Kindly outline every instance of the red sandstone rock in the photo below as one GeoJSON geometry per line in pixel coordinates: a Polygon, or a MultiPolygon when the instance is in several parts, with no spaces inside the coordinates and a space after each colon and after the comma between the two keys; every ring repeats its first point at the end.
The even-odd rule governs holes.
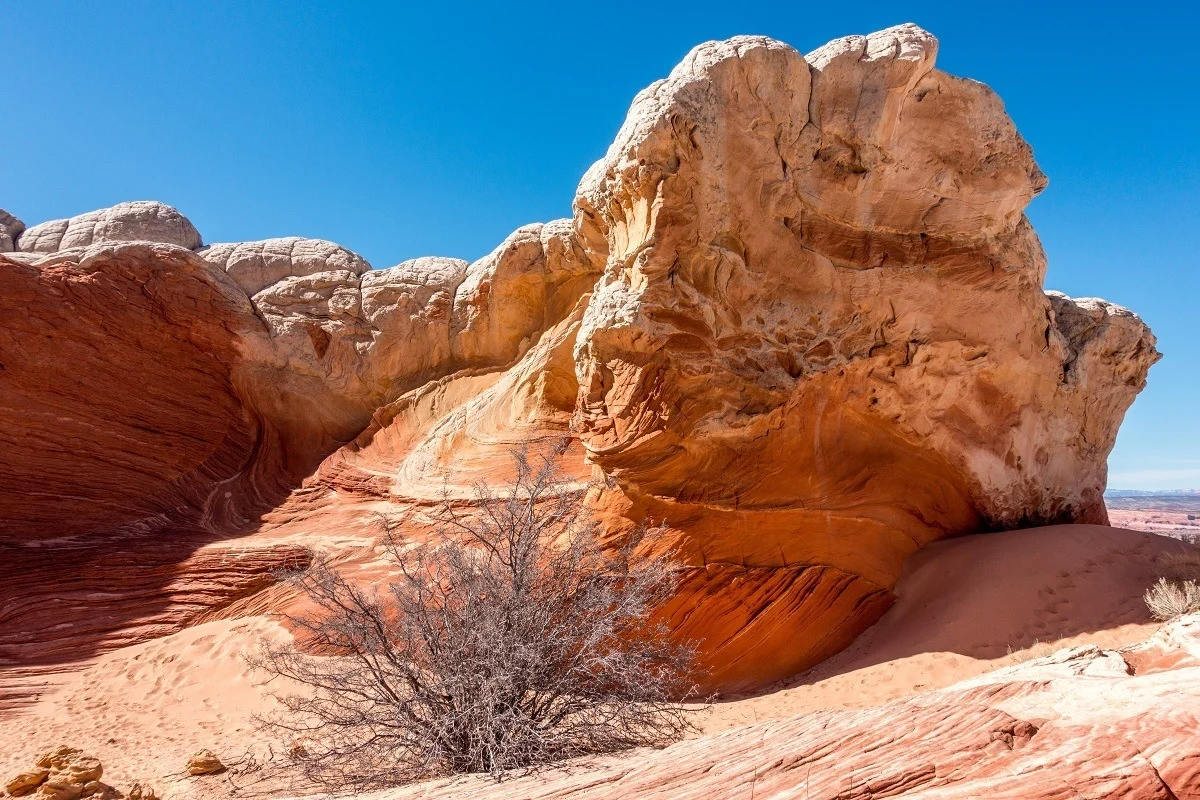
{"type": "MultiPolygon", "coordinates": [[[[190,556],[205,541],[268,531],[281,538],[364,529],[373,512],[389,513],[417,537],[426,529],[423,509],[445,488],[466,500],[476,479],[504,480],[511,445],[575,432],[565,466],[581,479],[601,479],[588,498],[614,535],[643,518],[666,521],[685,573],[679,596],[665,611],[681,636],[698,637],[716,689],[746,689],[784,677],[835,652],[881,615],[906,558],[925,544],[951,534],[1037,522],[1104,521],[1105,461],[1120,422],[1157,357],[1152,334],[1134,314],[1111,304],[1044,293],[1045,256],[1022,210],[1046,182],[993,92],[935,70],[936,40],[913,25],[831,43],[806,57],[774,39],[744,37],[698,46],[671,75],[638,95],[614,145],[580,182],[573,220],[523,227],[477,263],[426,257],[375,272],[346,248],[309,239],[201,246],[199,234],[177,210],[138,203],[7,233],[19,252],[0,254],[0,549],[7,563],[24,567],[68,539],[59,570],[82,563],[78,584],[56,572],[0,591],[10,658],[76,655],[187,623],[194,614],[161,611],[203,570],[190,556]],[[73,586],[112,592],[111,607],[92,614],[73,586]],[[65,633],[46,633],[36,607],[65,607],[65,633]]],[[[259,584],[263,570],[229,567],[218,592],[183,591],[199,606],[222,608],[259,584]]]]}
{"type": "Polygon", "coordinates": [[[1169,627],[1144,647],[1175,656],[1173,667],[1150,674],[1134,673],[1127,662],[1144,648],[1122,653],[1088,646],[1068,649],[935,692],[865,710],[819,712],[739,728],[717,735],[679,743],[658,751],[646,750],[498,783],[475,777],[429,783],[373,794],[375,800],[530,798],[659,798],[671,800],[780,797],[837,800],[880,798],[1055,800],[1081,798],[1182,800],[1200,796],[1200,619],[1193,617],[1169,627]]]}
{"type": "Polygon", "coordinates": [[[34,701],[51,681],[43,677],[53,665],[69,663],[84,656],[167,635],[208,618],[214,610],[234,606],[244,613],[261,613],[267,606],[253,600],[276,582],[278,572],[307,565],[311,553],[296,544],[260,542],[241,546],[201,546],[201,540],[184,535],[166,543],[142,535],[82,544],[40,544],[35,550],[0,546],[9,578],[0,584],[0,712],[34,701]]]}

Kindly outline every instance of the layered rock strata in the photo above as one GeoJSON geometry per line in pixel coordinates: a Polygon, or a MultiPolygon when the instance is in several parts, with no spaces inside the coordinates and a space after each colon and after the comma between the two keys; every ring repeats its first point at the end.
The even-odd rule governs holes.
{"type": "Polygon", "coordinates": [[[1200,797],[1200,752],[1196,734],[1200,717],[1200,620],[1193,616],[1166,628],[1147,643],[1121,652],[1087,646],[1068,649],[918,697],[865,710],[818,712],[742,727],[717,735],[532,776],[498,784],[475,776],[374,793],[371,800],[480,800],[521,796],[544,798],[723,798],[788,797],[834,800],[897,798],[1061,800],[1078,797],[1177,800],[1200,797]]]}
{"type": "Polygon", "coordinates": [[[8,478],[0,498],[0,541],[12,548],[63,537],[141,536],[147,548],[163,536],[220,537],[266,529],[298,534],[381,511],[416,533],[426,505],[448,490],[466,499],[478,478],[503,479],[513,443],[570,435],[564,466],[594,486],[587,497],[613,536],[646,518],[665,522],[684,577],[667,614],[679,634],[699,640],[715,689],[749,689],[797,671],[840,649],[884,611],[904,560],[927,542],[958,533],[1039,523],[1104,521],[1105,462],[1119,425],[1158,356],[1153,335],[1136,315],[1112,304],[1043,292],[1046,260],[1023,209],[1047,183],[995,94],[984,85],[935,70],[936,39],[913,25],[832,42],[808,55],[763,36],[700,44],[668,77],[638,94],[614,144],[580,181],[572,219],[521,228],[478,262],[422,257],[382,271],[335,243],[291,238],[203,247],[194,226],[168,205],[137,202],[29,228],[0,217],[0,282],[0,469],[8,478]]]}

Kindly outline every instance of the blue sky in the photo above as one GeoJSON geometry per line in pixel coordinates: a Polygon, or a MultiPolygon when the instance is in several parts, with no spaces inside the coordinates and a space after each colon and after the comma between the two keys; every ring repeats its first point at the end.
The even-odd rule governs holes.
{"type": "Polygon", "coordinates": [[[941,38],[940,68],[986,82],[998,91],[1052,183],[1028,210],[1050,256],[1048,286],[1075,296],[1100,296],[1139,311],[1157,333],[1164,358],[1127,418],[1110,463],[1112,488],[1200,487],[1200,430],[1196,423],[1200,349],[1195,333],[1200,304],[1200,84],[1186,35],[1200,20],[1191,4],[928,3],[653,3],[476,4],[398,4],[7,2],[0,58],[8,101],[0,117],[1,205],[31,224],[133,199],[159,199],[182,209],[210,242],[302,234],[341,242],[382,268],[420,254],[478,258],[522,223],[568,216],[576,181],[612,139],[635,92],[666,73],[695,43],[742,33],[766,33],[808,52],[829,39],[913,20],[941,38]]]}

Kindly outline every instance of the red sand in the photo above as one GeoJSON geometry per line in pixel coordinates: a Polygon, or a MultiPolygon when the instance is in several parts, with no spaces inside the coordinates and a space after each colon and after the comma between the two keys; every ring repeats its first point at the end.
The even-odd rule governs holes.
{"type": "MultiPolygon", "coordinates": [[[[717,703],[700,722],[707,733],[760,719],[785,717],[812,709],[866,706],[944,686],[1049,649],[1085,641],[1115,647],[1146,638],[1154,629],[1140,597],[1155,577],[1155,554],[1183,546],[1165,537],[1097,526],[1070,525],[959,538],[934,544],[912,558],[897,589],[899,600],[883,618],[844,652],[797,679],[766,693],[717,703]]],[[[229,776],[189,779],[180,774],[189,754],[208,747],[229,762],[267,744],[253,729],[252,714],[271,708],[271,701],[242,656],[264,636],[288,635],[263,616],[210,622],[161,639],[121,649],[93,659],[63,678],[60,687],[0,725],[0,778],[31,765],[34,754],[61,743],[83,748],[105,763],[104,780],[125,792],[134,780],[147,781],[171,798],[227,796],[229,776]]]]}

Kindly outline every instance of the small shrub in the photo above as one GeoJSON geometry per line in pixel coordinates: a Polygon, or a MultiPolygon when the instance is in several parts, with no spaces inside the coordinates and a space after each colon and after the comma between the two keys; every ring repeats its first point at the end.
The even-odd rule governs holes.
{"type": "Polygon", "coordinates": [[[1007,654],[1009,661],[1013,664],[1018,664],[1037,659],[1047,657],[1056,652],[1055,648],[1049,643],[1043,643],[1038,639],[1034,639],[1033,643],[1025,648],[1019,648],[1015,651],[1010,644],[1007,649],[1007,654]]]}
{"type": "Polygon", "coordinates": [[[1165,554],[1159,558],[1159,563],[1162,574],[1167,578],[1180,581],[1200,581],[1200,547],[1193,546],[1180,552],[1165,554]]]}
{"type": "Polygon", "coordinates": [[[431,544],[402,543],[388,525],[387,547],[400,572],[396,580],[381,588],[358,586],[321,558],[293,578],[317,611],[290,619],[308,653],[291,644],[266,646],[255,664],[304,686],[304,693],[277,696],[283,711],[260,722],[294,741],[287,757],[309,781],[332,788],[363,790],[453,773],[482,772],[494,775],[577,756],[668,743],[693,727],[683,702],[694,692],[695,647],[673,641],[651,614],[673,590],[676,578],[668,554],[653,558],[632,558],[643,529],[622,547],[600,546],[600,528],[583,503],[581,487],[554,467],[556,453],[535,458],[518,449],[515,481],[500,492],[479,483],[473,508],[465,511],[446,498],[438,510],[439,529],[431,544]]]}
{"type": "Polygon", "coordinates": [[[1154,586],[1145,593],[1144,600],[1154,618],[1163,621],[1169,621],[1191,613],[1200,612],[1200,586],[1194,581],[1174,582],[1161,577],[1154,586]]]}

